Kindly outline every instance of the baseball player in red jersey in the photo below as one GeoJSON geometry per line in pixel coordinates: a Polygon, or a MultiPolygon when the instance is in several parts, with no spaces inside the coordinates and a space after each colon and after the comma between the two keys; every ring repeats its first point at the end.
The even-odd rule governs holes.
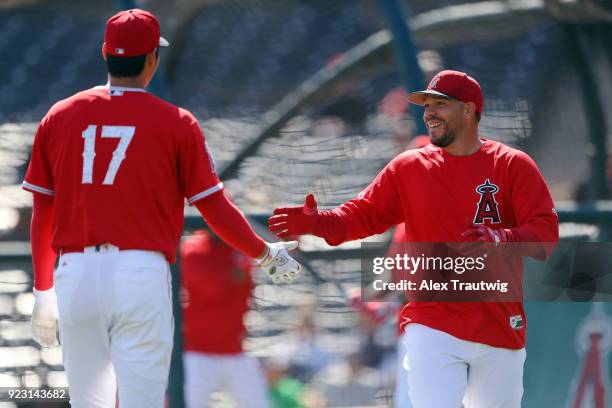
{"type": "Polygon", "coordinates": [[[113,407],[117,388],[121,407],[163,407],[169,368],[173,335],[173,325],[169,263],[173,263],[182,228],[184,201],[196,206],[212,229],[229,244],[257,261],[275,282],[292,281],[301,266],[286,253],[295,243],[265,243],[252,229],[242,214],[225,195],[197,121],[190,112],[170,104],[144,91],[159,66],[158,48],[169,44],[161,37],[158,20],[145,10],[121,11],[107,21],[102,50],[109,74],[109,84],[82,91],[55,104],[42,120],[37,131],[23,188],[34,193],[31,232],[35,303],[32,315],[33,338],[44,347],[56,345],[58,323],[72,407],[113,407]],[[56,254],[60,255],[57,270],[53,273],[56,254]]]}
{"type": "MultiPolygon", "coordinates": [[[[483,106],[482,91],[477,81],[465,73],[449,70],[438,73],[429,84],[427,90],[409,94],[410,102],[425,106],[424,118],[432,144],[421,149],[404,152],[392,160],[359,196],[332,210],[318,211],[313,195],[308,196],[303,207],[277,208],[269,221],[269,228],[280,237],[288,235],[313,234],[324,238],[333,245],[383,232],[393,225],[404,222],[407,242],[530,242],[531,256],[546,257],[558,239],[558,221],[551,197],[544,180],[532,159],[524,153],[497,142],[478,137],[478,126],[483,106]],[[466,217],[474,224],[466,228],[466,217]]],[[[525,317],[522,302],[489,303],[409,302],[402,311],[410,400],[415,408],[461,407],[462,401],[467,408],[520,407],[523,390],[522,377],[525,354],[525,317]]]]}
{"type": "Polygon", "coordinates": [[[181,279],[184,292],[183,319],[185,383],[185,399],[187,408],[208,407],[211,394],[216,391],[225,390],[237,401],[238,407],[265,408],[269,406],[266,381],[257,361],[244,353],[242,343],[246,333],[244,317],[249,308],[248,303],[253,287],[251,276],[252,260],[230,247],[213,234],[202,229],[182,242],[180,247],[181,279]]]}

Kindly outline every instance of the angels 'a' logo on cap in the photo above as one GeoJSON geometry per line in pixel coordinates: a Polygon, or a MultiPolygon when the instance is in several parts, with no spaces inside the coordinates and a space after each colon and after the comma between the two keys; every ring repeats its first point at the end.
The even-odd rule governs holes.
{"type": "Polygon", "coordinates": [[[431,81],[429,85],[429,89],[434,89],[436,88],[438,83],[440,79],[440,75],[439,74],[435,76],[434,76],[431,81]]]}

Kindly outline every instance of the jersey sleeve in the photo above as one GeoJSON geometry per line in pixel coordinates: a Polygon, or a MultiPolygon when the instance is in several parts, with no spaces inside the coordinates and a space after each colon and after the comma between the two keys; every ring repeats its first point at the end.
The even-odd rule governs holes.
{"type": "Polygon", "coordinates": [[[181,143],[179,147],[179,174],[182,193],[190,205],[222,189],[223,185],[219,179],[216,172],[213,159],[208,149],[204,136],[196,119],[189,112],[184,111],[189,122],[186,130],[187,134],[181,139],[181,143]]]}
{"type": "MultiPolygon", "coordinates": [[[[517,223],[517,227],[512,229],[512,233],[521,236],[536,236],[540,243],[556,243],[558,239],[558,219],[552,198],[545,181],[535,163],[527,154],[520,152],[510,159],[509,168],[512,185],[511,191],[513,209],[517,223]]],[[[547,246],[552,250],[553,246],[547,246]]]]}
{"type": "Polygon", "coordinates": [[[49,117],[45,115],[38,128],[34,140],[31,157],[22,186],[22,188],[28,191],[53,196],[55,195],[53,174],[48,152],[49,117]]]}
{"type": "Polygon", "coordinates": [[[359,239],[384,232],[393,225],[403,222],[401,202],[398,187],[397,173],[401,167],[401,162],[393,160],[381,171],[368,187],[367,187],[354,199],[333,210],[340,218],[346,227],[346,232],[343,242],[359,239]]]}

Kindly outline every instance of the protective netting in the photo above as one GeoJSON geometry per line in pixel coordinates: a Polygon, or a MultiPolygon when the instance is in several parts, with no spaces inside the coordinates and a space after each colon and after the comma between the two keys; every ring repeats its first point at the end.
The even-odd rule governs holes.
{"type": "MultiPolygon", "coordinates": [[[[469,10],[476,15],[487,8],[480,2],[450,1],[406,2],[411,20],[420,24],[416,33],[422,54],[420,59],[424,70],[449,68],[468,71],[480,81],[485,93],[485,111],[481,129],[483,136],[503,141],[528,151],[538,162],[557,199],[571,199],[579,183],[588,177],[588,126],[579,83],[568,49],[564,27],[542,8],[521,14],[489,17],[492,22],[480,19],[475,27],[469,18],[469,10]],[[441,10],[450,21],[427,25],[424,17],[441,10]],[[564,163],[573,162],[574,170],[570,175],[562,171],[564,163]],[[461,16],[456,11],[457,5],[463,8],[461,16]]],[[[193,20],[189,38],[175,67],[172,87],[177,100],[202,115],[212,149],[221,167],[257,133],[263,115],[301,82],[339,59],[343,53],[384,27],[380,12],[371,2],[311,2],[283,2],[282,6],[263,1],[220,2],[204,8],[193,20]],[[201,79],[194,83],[191,78],[196,75],[201,79]],[[275,38],[284,38],[281,45],[275,38]]],[[[263,211],[278,203],[295,202],[309,189],[320,190],[324,204],[334,204],[355,193],[388,158],[395,154],[390,136],[398,131],[411,132],[398,118],[411,121],[407,107],[382,105],[384,96],[401,85],[394,60],[382,59],[359,78],[304,109],[285,126],[279,139],[273,139],[240,169],[239,187],[229,189],[244,206],[263,211]],[[356,160],[360,150],[367,151],[362,164],[356,160]],[[335,191],[338,197],[326,197],[325,189],[335,191]],[[276,172],[267,171],[272,165],[285,176],[277,177],[276,172]]],[[[610,62],[606,46],[608,32],[584,32],[582,41],[593,62],[602,103],[610,94],[610,62]]],[[[603,109],[609,120],[611,109],[603,109]]]]}
{"type": "MultiPolygon", "coordinates": [[[[184,3],[169,35],[173,47],[162,51],[168,99],[191,110],[200,119],[219,170],[225,168],[243,148],[256,139],[274,107],[302,83],[327,67],[330,72],[344,61],[347,52],[386,27],[377,2],[369,0],[284,1],[266,0],[230,0],[205,2],[188,13],[184,3]]],[[[480,81],[485,94],[485,107],[481,135],[524,149],[537,161],[557,200],[572,198],[580,183],[588,177],[589,154],[587,117],[579,80],[566,41],[566,27],[543,6],[505,14],[485,9],[495,1],[405,1],[414,28],[420,63],[427,77],[442,67],[467,71],[480,81]]],[[[298,205],[308,192],[314,192],[321,206],[333,206],[355,196],[394,155],[407,148],[414,133],[415,119],[405,100],[397,65],[390,51],[360,66],[299,109],[240,166],[234,178],[226,182],[227,191],[245,212],[268,212],[277,205],[298,205]]],[[[389,321],[373,338],[381,360],[363,364],[368,338],[346,301],[346,290],[359,285],[359,261],[348,244],[343,251],[332,252],[318,239],[303,241],[303,255],[310,263],[299,283],[282,288],[269,285],[260,275],[251,312],[247,320],[251,335],[246,344],[249,351],[280,366],[297,358],[296,344],[312,344],[318,366],[310,368],[308,383],[327,398],[329,406],[384,403],[393,382],[393,323],[389,321]]],[[[74,2],[63,0],[0,9],[0,75],[7,80],[0,87],[0,175],[3,205],[20,209],[21,222],[3,237],[26,238],[29,198],[15,187],[23,175],[25,159],[36,123],[54,101],[106,80],[99,54],[104,22],[114,11],[113,2],[74,2]]],[[[39,353],[28,335],[27,314],[32,302],[23,285],[0,285],[1,351],[20,357],[1,359],[0,380],[62,384],[58,354],[39,353]]],[[[592,69],[608,124],[612,118],[612,73],[609,47],[610,29],[584,29],[580,36],[592,69]]],[[[18,282],[29,279],[29,274],[14,272],[16,263],[6,262],[1,278],[18,282]]],[[[498,2],[532,4],[539,2],[498,2]]]]}

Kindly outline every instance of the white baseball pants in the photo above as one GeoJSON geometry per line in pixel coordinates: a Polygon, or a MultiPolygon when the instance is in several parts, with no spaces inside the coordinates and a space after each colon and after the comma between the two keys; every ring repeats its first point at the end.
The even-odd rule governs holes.
{"type": "Polygon", "coordinates": [[[173,323],[170,272],[168,264],[162,254],[156,252],[132,250],[120,251],[115,247],[107,244],[97,253],[95,247],[87,247],[83,253],[70,253],[61,255],[55,275],[55,284],[58,300],[60,340],[63,350],[64,365],[70,389],[71,404],[72,408],[114,408],[117,388],[120,408],[163,407],[173,344],[173,323]]]}
{"type": "Polygon", "coordinates": [[[465,408],[520,408],[523,391],[523,367],[526,356],[525,348],[516,350],[492,347],[487,345],[462,340],[446,333],[423,325],[411,323],[406,328],[403,340],[407,352],[405,362],[408,380],[408,392],[413,408],[460,408],[463,402],[465,408]]]}
{"type": "Polygon", "coordinates": [[[193,352],[185,352],[184,356],[185,386],[184,385],[186,408],[208,408],[211,394],[217,391],[225,391],[232,396],[239,408],[269,408],[266,379],[257,361],[243,353],[232,355],[221,355],[193,352]]]}
{"type": "Polygon", "coordinates": [[[394,404],[394,408],[412,408],[413,406],[410,402],[408,388],[407,366],[406,359],[406,347],[402,337],[400,337],[397,346],[397,361],[394,396],[393,398],[394,404]]]}

